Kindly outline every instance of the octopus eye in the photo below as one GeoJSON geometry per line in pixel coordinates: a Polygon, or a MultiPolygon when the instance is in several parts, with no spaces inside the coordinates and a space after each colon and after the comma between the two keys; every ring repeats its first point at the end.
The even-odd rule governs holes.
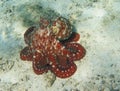
{"type": "Polygon", "coordinates": [[[52,26],[52,32],[55,36],[56,35],[59,33],[60,29],[56,26],[52,26]]]}

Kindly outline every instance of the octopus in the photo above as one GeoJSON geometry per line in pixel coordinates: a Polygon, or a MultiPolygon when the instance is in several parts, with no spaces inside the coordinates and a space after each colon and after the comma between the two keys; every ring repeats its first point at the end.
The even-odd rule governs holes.
{"type": "Polygon", "coordinates": [[[31,61],[32,63],[33,71],[38,75],[45,73],[46,73],[49,71],[50,71],[58,77],[61,78],[67,78],[71,76],[76,72],[77,68],[75,61],[78,61],[84,57],[86,52],[84,47],[80,44],[76,42],[79,40],[80,36],[79,34],[73,31],[73,27],[72,26],[68,20],[62,17],[59,17],[53,20],[53,21],[42,18],[40,19],[39,26],[33,26],[27,29],[25,33],[24,34],[24,40],[27,46],[23,49],[21,50],[20,54],[20,58],[25,61],[31,61]]]}

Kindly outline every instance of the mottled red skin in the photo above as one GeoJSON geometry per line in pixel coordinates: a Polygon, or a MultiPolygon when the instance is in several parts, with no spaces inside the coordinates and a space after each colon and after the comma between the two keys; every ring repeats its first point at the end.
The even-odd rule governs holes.
{"type": "Polygon", "coordinates": [[[69,77],[73,75],[77,69],[77,67],[75,63],[73,62],[81,59],[85,56],[85,52],[86,52],[83,46],[76,42],[79,40],[80,36],[79,34],[75,32],[71,32],[72,30],[70,23],[65,19],[60,17],[61,18],[58,18],[54,21],[52,23],[50,27],[50,22],[45,19],[41,19],[40,22],[40,28],[32,27],[31,27],[25,32],[24,37],[25,43],[28,45],[21,51],[20,56],[20,58],[23,60],[32,61],[33,69],[36,74],[42,74],[48,71],[49,70],[54,73],[57,77],[64,78],[65,78],[69,77]],[[58,31],[54,30],[55,27],[58,31]]]}

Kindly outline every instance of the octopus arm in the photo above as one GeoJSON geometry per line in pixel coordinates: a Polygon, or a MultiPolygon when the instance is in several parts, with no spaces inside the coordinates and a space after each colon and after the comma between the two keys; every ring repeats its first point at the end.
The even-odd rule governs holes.
{"type": "Polygon", "coordinates": [[[33,27],[28,28],[26,32],[24,33],[24,37],[25,43],[29,45],[31,43],[33,32],[34,34],[35,26],[31,26],[33,27]]]}
{"type": "Polygon", "coordinates": [[[76,42],[80,39],[80,35],[78,33],[74,32],[73,32],[69,38],[63,41],[60,41],[64,44],[71,42],[76,42]]]}
{"type": "Polygon", "coordinates": [[[67,66],[67,57],[64,55],[58,55],[57,54],[56,61],[60,66],[65,67],[67,66]]]}
{"type": "Polygon", "coordinates": [[[40,74],[44,73],[48,71],[50,65],[49,64],[46,58],[44,57],[46,56],[41,53],[36,51],[35,51],[33,55],[34,56],[33,59],[33,69],[35,73],[39,75],[40,74]]]}
{"type": "Polygon", "coordinates": [[[70,54],[68,58],[70,59],[68,60],[74,61],[82,59],[85,55],[86,52],[83,46],[77,43],[66,43],[65,47],[66,45],[66,47],[70,52],[70,54]]]}
{"type": "Polygon", "coordinates": [[[58,77],[63,78],[67,78],[73,75],[77,69],[76,64],[74,64],[74,63],[69,61],[66,67],[65,65],[64,67],[60,65],[59,64],[54,66],[54,68],[53,66],[51,71],[58,77]]]}
{"type": "Polygon", "coordinates": [[[29,47],[25,47],[20,53],[20,57],[23,61],[24,60],[32,61],[33,55],[32,57],[32,53],[29,47]]]}
{"type": "Polygon", "coordinates": [[[73,32],[70,40],[72,41],[70,42],[77,42],[80,38],[80,34],[79,34],[75,32],[73,32]]]}
{"type": "Polygon", "coordinates": [[[33,61],[33,68],[34,72],[38,75],[42,74],[48,71],[49,67],[49,65],[48,64],[44,65],[42,65],[40,61],[37,62],[33,61]]]}

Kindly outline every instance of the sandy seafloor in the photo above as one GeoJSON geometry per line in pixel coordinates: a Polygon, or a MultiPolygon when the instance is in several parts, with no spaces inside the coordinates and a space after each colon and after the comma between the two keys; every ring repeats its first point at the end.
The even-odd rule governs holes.
{"type": "Polygon", "coordinates": [[[0,91],[120,91],[120,0],[0,0],[0,91]],[[50,15],[59,14],[64,17],[68,19],[75,27],[77,31],[81,37],[79,43],[83,45],[87,51],[85,57],[80,61],[76,61],[77,69],[76,73],[72,76],[68,78],[64,79],[58,78],[54,76],[51,72],[46,73],[42,75],[35,75],[32,69],[32,62],[22,61],[19,57],[19,53],[26,45],[24,42],[23,36],[26,29],[32,25],[37,24],[39,20],[40,15],[50,15]]]}

